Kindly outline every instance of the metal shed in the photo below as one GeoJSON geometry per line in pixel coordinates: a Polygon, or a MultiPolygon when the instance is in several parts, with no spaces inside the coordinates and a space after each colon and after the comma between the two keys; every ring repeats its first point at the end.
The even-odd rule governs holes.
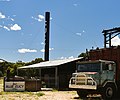
{"type": "Polygon", "coordinates": [[[43,62],[27,66],[20,67],[19,69],[22,69],[35,68],[39,70],[39,76],[41,79],[42,82],[43,80],[46,84],[46,87],[51,88],[55,88],[59,89],[68,88],[69,80],[73,72],[74,73],[76,69],[76,63],[77,61],[81,61],[83,57],[79,57],[81,58],[74,58],[68,59],[56,60],[43,62]]]}

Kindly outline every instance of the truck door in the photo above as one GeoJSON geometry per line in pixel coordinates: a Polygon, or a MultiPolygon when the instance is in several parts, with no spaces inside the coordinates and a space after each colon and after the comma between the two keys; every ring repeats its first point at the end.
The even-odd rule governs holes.
{"type": "Polygon", "coordinates": [[[115,77],[115,64],[111,63],[113,64],[109,63],[111,64],[108,64],[108,69],[107,73],[108,77],[107,75],[108,80],[109,80],[113,81],[115,77]]]}
{"type": "Polygon", "coordinates": [[[105,82],[107,80],[108,81],[109,80],[113,81],[114,79],[114,69],[113,64],[109,64],[111,63],[107,64],[103,63],[102,66],[101,79],[101,84],[105,82]]]}

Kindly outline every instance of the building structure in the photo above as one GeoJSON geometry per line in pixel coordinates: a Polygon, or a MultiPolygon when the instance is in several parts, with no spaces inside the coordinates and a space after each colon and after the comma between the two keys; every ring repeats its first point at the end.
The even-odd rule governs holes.
{"type": "Polygon", "coordinates": [[[42,82],[45,82],[45,87],[50,88],[63,89],[68,88],[69,84],[69,81],[72,75],[72,73],[74,73],[76,69],[76,62],[84,60],[83,59],[83,57],[81,57],[79,58],[65,59],[61,60],[47,61],[31,65],[27,66],[20,67],[19,69],[28,69],[32,68],[40,70],[39,71],[39,76],[42,82]]]}

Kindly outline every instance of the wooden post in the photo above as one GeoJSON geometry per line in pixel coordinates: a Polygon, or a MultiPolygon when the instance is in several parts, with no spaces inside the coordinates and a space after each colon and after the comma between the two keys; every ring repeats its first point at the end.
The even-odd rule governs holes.
{"type": "Polygon", "coordinates": [[[59,68],[55,67],[55,87],[58,88],[58,69],[59,68]]]}

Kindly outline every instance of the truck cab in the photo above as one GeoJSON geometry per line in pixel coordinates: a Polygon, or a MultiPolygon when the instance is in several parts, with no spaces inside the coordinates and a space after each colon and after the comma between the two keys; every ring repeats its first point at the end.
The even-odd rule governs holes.
{"type": "Polygon", "coordinates": [[[87,96],[87,94],[93,92],[93,91],[96,92],[102,93],[102,96],[107,99],[109,99],[113,97],[117,88],[115,81],[116,65],[114,61],[99,60],[95,60],[93,61],[86,61],[78,62],[76,63],[76,67],[77,69],[75,73],[73,73],[69,83],[69,88],[71,88],[77,91],[78,95],[83,97],[87,96]]]}

